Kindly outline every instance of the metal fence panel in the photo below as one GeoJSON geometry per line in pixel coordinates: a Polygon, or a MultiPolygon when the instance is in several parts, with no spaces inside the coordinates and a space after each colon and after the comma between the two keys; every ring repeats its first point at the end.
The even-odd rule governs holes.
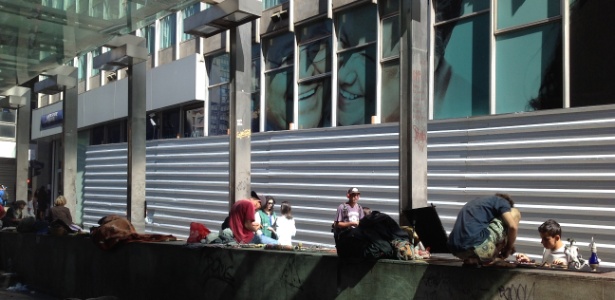
{"type": "MultiPolygon", "coordinates": [[[[428,201],[436,206],[445,229],[450,232],[461,205],[476,197],[500,192],[511,193],[523,215],[517,250],[533,254],[539,261],[542,253],[537,227],[548,218],[556,219],[563,226],[563,239],[574,238],[584,254],[589,255],[588,242],[594,235],[604,265],[615,265],[615,200],[615,106],[600,107],[429,122],[428,143],[428,201]]],[[[288,200],[292,205],[298,231],[294,241],[310,245],[334,245],[330,228],[337,206],[345,201],[345,190],[354,185],[362,191],[360,204],[398,217],[398,124],[384,124],[308,130],[256,133],[252,137],[252,190],[275,197],[278,203],[288,200]]],[[[149,141],[147,149],[147,181],[146,194],[149,222],[146,227],[147,232],[170,233],[182,237],[187,237],[189,223],[195,220],[217,231],[228,210],[228,137],[222,137],[149,141]]],[[[92,226],[99,217],[109,213],[125,213],[126,144],[89,146],[87,156],[84,213],[86,225],[92,226]]]]}

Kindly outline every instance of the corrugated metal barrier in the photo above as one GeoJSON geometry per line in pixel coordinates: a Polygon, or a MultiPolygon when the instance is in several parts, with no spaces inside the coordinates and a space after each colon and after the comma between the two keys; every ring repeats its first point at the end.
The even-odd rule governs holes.
{"type": "MultiPolygon", "coordinates": [[[[436,206],[445,229],[450,231],[460,207],[467,201],[479,196],[502,192],[511,194],[523,215],[517,250],[530,253],[540,262],[542,252],[537,227],[548,218],[556,219],[563,227],[563,239],[574,238],[585,257],[589,257],[588,242],[594,235],[603,265],[615,267],[615,105],[595,108],[574,109],[429,122],[428,169],[429,184],[428,201],[436,206]]],[[[295,241],[310,244],[333,245],[330,227],[337,206],[345,200],[345,190],[354,185],[362,191],[360,204],[398,217],[398,124],[383,124],[310,130],[256,133],[252,137],[252,189],[275,197],[278,204],[286,200],[292,204],[298,232],[295,241]]],[[[146,195],[148,211],[147,231],[187,237],[189,222],[199,222],[217,231],[228,212],[228,138],[224,137],[147,141],[147,182],[146,195]]],[[[89,146],[87,153],[84,202],[84,226],[91,227],[102,216],[112,213],[125,214],[126,172],[126,144],[89,146]]]]}

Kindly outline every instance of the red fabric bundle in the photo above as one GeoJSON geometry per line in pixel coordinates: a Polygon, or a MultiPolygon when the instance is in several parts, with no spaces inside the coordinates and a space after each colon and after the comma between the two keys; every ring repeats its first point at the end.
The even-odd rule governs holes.
{"type": "Polygon", "coordinates": [[[190,224],[190,232],[189,237],[187,241],[187,243],[200,243],[200,241],[206,237],[210,232],[210,230],[204,225],[200,223],[193,222],[191,223],[190,224]]]}

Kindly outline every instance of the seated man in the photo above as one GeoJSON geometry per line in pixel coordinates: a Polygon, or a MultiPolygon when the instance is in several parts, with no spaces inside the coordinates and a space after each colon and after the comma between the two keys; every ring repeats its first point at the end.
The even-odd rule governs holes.
{"type": "Polygon", "coordinates": [[[463,206],[458,215],[452,231],[449,236],[448,245],[454,255],[464,260],[464,265],[475,265],[492,263],[498,258],[505,258],[514,253],[514,245],[517,236],[518,226],[521,216],[519,209],[513,208],[514,203],[508,194],[497,194],[496,195],[479,198],[469,201],[463,206]]]}
{"type": "MultiPolygon", "coordinates": [[[[549,219],[542,224],[538,229],[541,239],[541,244],[543,245],[544,249],[542,260],[542,264],[547,266],[552,265],[568,266],[567,258],[565,252],[565,246],[561,238],[561,228],[559,223],[552,219],[549,219]]],[[[530,258],[526,255],[522,253],[518,253],[516,256],[517,262],[531,262],[530,258]]]]}
{"type": "Polygon", "coordinates": [[[255,205],[253,200],[246,200],[238,200],[232,207],[229,216],[229,224],[235,240],[239,243],[266,244],[278,244],[277,240],[264,236],[255,235],[255,232],[260,228],[260,224],[256,222],[254,217],[255,213],[255,205]]]}
{"type": "Polygon", "coordinates": [[[7,210],[5,215],[2,221],[2,227],[17,227],[23,218],[27,216],[25,206],[26,208],[26,202],[23,200],[18,200],[7,210]]]}
{"type": "MultiPolygon", "coordinates": [[[[251,192],[251,197],[249,200],[253,203],[255,211],[258,211],[261,207],[261,202],[265,202],[265,196],[259,195],[254,191],[251,192]]],[[[230,227],[229,220],[230,222],[230,215],[226,217],[221,226],[221,232],[230,227]]]]}

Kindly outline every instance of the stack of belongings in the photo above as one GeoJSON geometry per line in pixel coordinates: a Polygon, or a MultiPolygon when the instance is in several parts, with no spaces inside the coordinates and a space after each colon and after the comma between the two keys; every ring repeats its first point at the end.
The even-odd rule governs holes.
{"type": "Polygon", "coordinates": [[[378,259],[383,258],[403,260],[411,260],[429,258],[429,251],[424,248],[418,238],[414,233],[410,234],[405,230],[400,227],[396,221],[386,214],[375,211],[360,220],[358,227],[348,229],[344,231],[340,232],[338,240],[336,244],[337,252],[339,257],[356,259],[378,259]]]}

